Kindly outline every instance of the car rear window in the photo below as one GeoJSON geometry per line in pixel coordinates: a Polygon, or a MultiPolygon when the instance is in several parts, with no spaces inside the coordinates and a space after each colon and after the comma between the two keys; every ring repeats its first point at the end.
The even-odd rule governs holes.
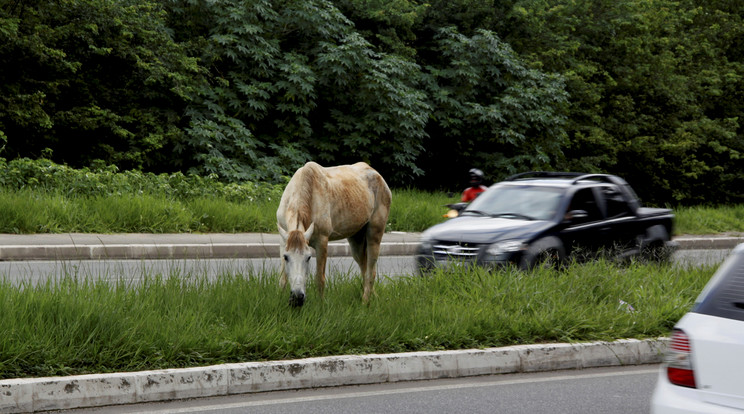
{"type": "Polygon", "coordinates": [[[741,321],[744,321],[744,250],[739,249],[729,257],[719,269],[701,294],[695,306],[692,311],[698,313],[741,321]]]}

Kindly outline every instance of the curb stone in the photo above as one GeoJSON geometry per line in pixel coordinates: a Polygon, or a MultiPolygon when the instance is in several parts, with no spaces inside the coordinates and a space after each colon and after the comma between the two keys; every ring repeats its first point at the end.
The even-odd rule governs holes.
{"type": "MultiPolygon", "coordinates": [[[[68,244],[54,245],[8,245],[0,246],[0,260],[80,260],[127,259],[186,259],[197,258],[201,259],[216,258],[273,258],[279,256],[280,249],[278,243],[215,243],[211,244],[197,243],[144,244],[133,244],[81,245],[68,244]]],[[[397,242],[381,244],[380,255],[387,256],[415,255],[417,244],[397,242]]],[[[330,243],[328,247],[328,256],[351,256],[351,249],[345,241],[342,243],[338,242],[330,243]]]]}
{"type": "MultiPolygon", "coordinates": [[[[71,234],[12,235],[0,235],[0,260],[62,260],[145,259],[273,258],[279,255],[279,235],[263,233],[221,234],[115,234],[97,235],[71,234]]],[[[740,243],[744,243],[744,235],[738,236],[677,236],[673,240],[678,249],[684,250],[695,249],[731,249],[740,243]]],[[[418,246],[420,233],[391,232],[384,234],[380,252],[381,256],[407,256],[414,255],[418,246]]],[[[329,256],[350,256],[350,249],[346,240],[329,242],[328,250],[329,256]]]]}
{"type": "Polygon", "coordinates": [[[680,249],[685,249],[689,250],[696,249],[733,249],[737,244],[744,243],[744,237],[736,237],[724,236],[722,237],[680,237],[673,239],[678,244],[680,249]]]}
{"type": "Polygon", "coordinates": [[[0,380],[0,413],[19,413],[69,409],[230,395],[282,390],[473,376],[660,363],[669,342],[668,337],[645,340],[628,339],[609,342],[563,343],[540,345],[524,345],[495,348],[447,351],[335,356],[279,361],[236,363],[195,368],[158,370],[126,373],[100,374],[24,379],[0,380]]]}

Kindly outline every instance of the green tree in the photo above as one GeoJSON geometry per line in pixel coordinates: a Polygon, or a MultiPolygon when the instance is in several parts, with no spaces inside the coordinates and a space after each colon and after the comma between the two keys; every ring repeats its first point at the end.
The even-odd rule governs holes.
{"type": "Polygon", "coordinates": [[[392,55],[374,51],[372,45],[356,32],[351,22],[329,1],[317,0],[293,1],[263,1],[223,0],[219,1],[170,1],[172,24],[179,38],[188,39],[190,48],[209,70],[209,86],[202,88],[187,112],[191,122],[182,152],[195,154],[199,172],[216,173],[229,180],[278,180],[280,176],[290,174],[308,158],[335,164],[363,160],[388,173],[391,178],[402,181],[421,172],[415,163],[423,137],[428,108],[421,92],[416,91],[417,67],[392,55]]]}
{"type": "Polygon", "coordinates": [[[582,0],[553,2],[518,1],[510,14],[512,30],[506,38],[535,63],[565,76],[571,100],[568,130],[571,143],[560,166],[567,169],[614,172],[625,176],[646,200],[655,203],[683,202],[688,203],[733,201],[742,199],[742,191],[735,182],[743,176],[741,157],[744,143],[738,118],[741,111],[741,95],[734,90],[741,87],[741,68],[742,8],[726,2],[652,0],[597,1],[582,0]]]}
{"type": "Polygon", "coordinates": [[[0,55],[6,63],[0,71],[0,136],[7,137],[6,155],[11,156],[39,156],[51,148],[55,160],[73,165],[88,165],[97,159],[126,168],[148,168],[156,170],[171,161],[166,151],[181,139],[180,118],[198,70],[195,60],[186,57],[179,46],[172,41],[164,24],[164,14],[158,3],[153,1],[101,0],[68,0],[58,1],[35,0],[4,2],[0,7],[0,55]]]}
{"type": "Polygon", "coordinates": [[[744,109],[744,3],[725,0],[509,0],[503,1],[441,0],[30,0],[0,2],[0,56],[6,64],[0,70],[0,146],[8,158],[50,156],[56,161],[76,166],[108,164],[156,172],[179,170],[216,175],[224,181],[281,181],[309,158],[330,165],[365,160],[381,171],[394,186],[453,187],[472,165],[486,170],[493,179],[528,169],[560,169],[618,173],[630,181],[646,201],[654,203],[742,202],[744,173],[741,113],[744,109]]]}
{"type": "Polygon", "coordinates": [[[462,183],[461,179],[470,167],[477,166],[487,171],[492,178],[500,178],[511,172],[537,168],[551,168],[561,157],[562,149],[567,143],[563,128],[567,98],[561,78],[534,68],[489,28],[497,27],[510,9],[500,2],[463,0],[422,2],[403,0],[334,0],[335,4],[353,21],[361,34],[371,41],[377,50],[389,51],[415,63],[421,68],[420,73],[410,72],[413,76],[420,76],[420,88],[426,95],[431,112],[426,124],[425,151],[418,157],[417,164],[425,173],[423,179],[415,181],[417,186],[428,188],[458,188],[462,183]]]}
{"type": "Polygon", "coordinates": [[[429,3],[412,0],[334,0],[333,2],[343,14],[353,22],[356,29],[367,41],[376,46],[378,51],[394,54],[405,59],[413,60],[417,54],[416,45],[417,36],[416,31],[421,24],[431,6],[429,3]]]}
{"type": "MultiPolygon", "coordinates": [[[[436,38],[438,59],[427,65],[428,81],[427,90],[434,109],[430,123],[427,128],[432,141],[428,145],[429,171],[435,171],[437,165],[450,164],[466,171],[472,166],[478,166],[494,178],[501,178],[512,173],[535,169],[550,169],[562,155],[562,148],[567,144],[564,129],[567,97],[562,77],[532,69],[504,42],[492,32],[480,29],[471,37],[460,34],[454,27],[442,29],[436,38]]],[[[453,169],[439,170],[452,176],[453,169]]],[[[440,181],[447,182],[447,177],[443,176],[440,181]]]]}

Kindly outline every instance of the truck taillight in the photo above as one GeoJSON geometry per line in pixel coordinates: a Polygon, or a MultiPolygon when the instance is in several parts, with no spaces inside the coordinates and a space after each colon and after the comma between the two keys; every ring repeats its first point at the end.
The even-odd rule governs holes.
{"type": "Polygon", "coordinates": [[[696,388],[693,365],[692,367],[692,357],[690,344],[688,336],[681,329],[674,329],[672,336],[670,345],[665,357],[665,362],[667,365],[667,377],[672,384],[685,387],[696,388]]]}

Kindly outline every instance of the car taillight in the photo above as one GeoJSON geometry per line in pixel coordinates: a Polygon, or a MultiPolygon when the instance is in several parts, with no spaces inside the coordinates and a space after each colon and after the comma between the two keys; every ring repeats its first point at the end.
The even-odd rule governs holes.
{"type": "Polygon", "coordinates": [[[670,345],[665,358],[665,362],[667,365],[667,375],[670,382],[675,385],[693,388],[696,388],[693,368],[691,359],[692,357],[690,344],[688,336],[682,330],[674,329],[672,336],[670,345]]]}

